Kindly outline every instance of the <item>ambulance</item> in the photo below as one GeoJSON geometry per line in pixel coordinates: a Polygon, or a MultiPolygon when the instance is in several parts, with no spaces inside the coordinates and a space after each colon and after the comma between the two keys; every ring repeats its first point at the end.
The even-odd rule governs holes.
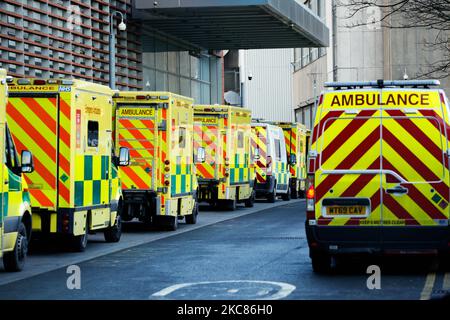
{"type": "Polygon", "coordinates": [[[199,105],[194,107],[194,150],[199,188],[199,200],[234,211],[237,203],[244,203],[246,207],[253,207],[255,199],[254,184],[255,177],[253,164],[251,160],[250,142],[251,134],[251,111],[240,107],[213,105],[199,105]]]}
{"type": "Polygon", "coordinates": [[[30,150],[35,156],[34,162],[35,172],[25,174],[32,205],[32,233],[39,237],[59,236],[68,240],[70,247],[76,251],[85,251],[89,233],[103,232],[106,242],[118,242],[121,236],[121,222],[122,196],[118,174],[118,166],[127,165],[129,156],[127,148],[121,149],[119,154],[114,153],[111,122],[112,116],[112,91],[108,87],[78,80],[34,79],[11,79],[9,86],[9,97],[6,110],[8,124],[14,141],[19,151],[30,150]]]}
{"type": "Polygon", "coordinates": [[[284,201],[289,201],[291,198],[289,166],[287,156],[286,145],[283,130],[279,127],[268,123],[260,122],[254,122],[252,125],[252,148],[253,160],[255,165],[256,181],[255,188],[257,197],[263,197],[267,198],[268,202],[272,203],[276,201],[277,196],[281,196],[284,201]]]}
{"type": "Polygon", "coordinates": [[[160,229],[177,230],[179,220],[185,219],[186,224],[196,224],[198,215],[197,194],[197,184],[193,154],[193,99],[167,92],[118,92],[114,95],[115,111],[115,136],[117,148],[126,147],[130,149],[131,161],[130,166],[121,168],[122,185],[124,198],[124,206],[123,219],[128,222],[136,218],[148,225],[152,224],[160,229]]]}
{"type": "Polygon", "coordinates": [[[6,271],[19,271],[23,269],[26,260],[28,245],[31,234],[31,220],[32,213],[29,194],[27,190],[27,183],[22,179],[23,174],[32,172],[34,170],[32,154],[24,149],[21,154],[21,162],[19,159],[18,154],[10,133],[6,119],[7,88],[6,77],[6,70],[0,68],[0,144],[2,152],[0,152],[0,174],[3,178],[3,182],[0,187],[0,258],[3,258],[4,267],[6,271]]]}
{"type": "Polygon", "coordinates": [[[306,183],[307,172],[306,165],[307,136],[309,131],[304,125],[299,123],[278,122],[274,124],[282,128],[284,134],[291,177],[290,182],[291,198],[295,199],[305,197],[306,183]]]}
{"type": "Polygon", "coordinates": [[[449,187],[450,183],[449,166],[450,149],[448,144],[450,117],[448,100],[443,90],[439,89],[439,81],[379,81],[368,82],[326,83],[327,90],[320,97],[309,153],[306,230],[313,270],[317,272],[330,272],[333,258],[355,253],[425,253],[449,255],[450,241],[449,212],[449,187]]]}

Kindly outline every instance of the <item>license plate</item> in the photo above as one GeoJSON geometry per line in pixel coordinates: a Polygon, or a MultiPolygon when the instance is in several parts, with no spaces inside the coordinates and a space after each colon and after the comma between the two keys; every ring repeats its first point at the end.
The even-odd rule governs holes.
{"type": "Polygon", "coordinates": [[[330,206],[326,208],[327,215],[334,216],[347,215],[358,216],[362,216],[366,215],[366,207],[364,206],[330,206]]]}

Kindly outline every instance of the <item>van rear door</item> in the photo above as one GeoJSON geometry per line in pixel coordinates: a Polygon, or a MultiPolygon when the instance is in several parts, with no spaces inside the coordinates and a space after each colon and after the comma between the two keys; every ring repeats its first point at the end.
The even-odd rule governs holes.
{"type": "Polygon", "coordinates": [[[156,113],[157,104],[150,104],[118,104],[117,113],[117,139],[119,147],[127,147],[130,152],[130,166],[120,168],[122,173],[121,178],[123,189],[156,190],[156,177],[155,148],[158,138],[157,131],[157,111],[156,113]]]}
{"type": "Polygon", "coordinates": [[[196,114],[194,117],[194,154],[196,161],[196,165],[197,171],[202,179],[211,180],[219,180],[219,174],[218,170],[221,157],[221,140],[226,139],[226,135],[219,135],[219,115],[211,114],[196,114]]]}
{"type": "Polygon", "coordinates": [[[63,156],[70,148],[70,108],[64,101],[60,101],[58,94],[32,93],[10,93],[7,106],[7,121],[19,154],[24,150],[30,150],[34,156],[35,169],[33,173],[29,173],[25,175],[30,193],[32,206],[54,209],[58,206],[58,190],[66,201],[70,203],[70,193],[63,183],[58,183],[59,179],[66,181],[70,176],[70,160],[63,156]],[[64,121],[65,126],[59,126],[59,121],[64,121]],[[59,116],[60,107],[64,109],[59,116]],[[57,157],[60,150],[61,156],[57,157]]]}
{"type": "MultiPolygon", "coordinates": [[[[341,226],[379,226],[381,222],[381,120],[379,105],[380,90],[374,89],[368,89],[363,92],[359,90],[333,91],[324,94],[323,101],[319,108],[315,127],[311,138],[313,150],[317,150],[317,156],[313,161],[315,169],[316,205],[315,212],[317,224],[324,227],[341,226]]],[[[358,228],[351,232],[341,232],[337,234],[331,234],[327,232],[321,235],[318,227],[318,236],[323,240],[330,235],[330,241],[351,241],[355,239],[379,242],[380,234],[376,229],[364,228],[358,228]]]]}
{"type": "MultiPolygon", "coordinates": [[[[446,153],[448,146],[446,134],[446,112],[440,98],[438,90],[414,89],[384,89],[382,93],[383,109],[382,128],[383,208],[383,226],[389,227],[402,226],[442,226],[448,225],[449,211],[449,174],[446,153]]],[[[384,241],[399,240],[394,228],[390,228],[392,232],[388,230],[383,233],[384,241]]],[[[418,232],[413,235],[423,236],[418,232]]]]}

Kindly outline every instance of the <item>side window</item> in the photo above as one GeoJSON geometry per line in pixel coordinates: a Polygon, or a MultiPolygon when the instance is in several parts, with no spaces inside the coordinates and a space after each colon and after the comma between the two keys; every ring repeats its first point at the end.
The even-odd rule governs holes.
{"type": "Polygon", "coordinates": [[[274,142],[275,151],[276,157],[277,160],[281,160],[281,146],[280,141],[279,139],[275,139],[274,142]]]}
{"type": "Polygon", "coordinates": [[[181,148],[185,148],[186,146],[186,128],[179,127],[179,147],[181,148]]]}
{"type": "Polygon", "coordinates": [[[238,134],[238,148],[244,148],[244,135],[242,131],[239,131],[238,134]]]}
{"type": "Polygon", "coordinates": [[[5,162],[10,169],[15,169],[19,167],[19,164],[17,152],[14,146],[14,144],[8,127],[6,127],[5,134],[6,143],[5,144],[5,162]]]}
{"type": "Polygon", "coordinates": [[[98,147],[99,129],[99,125],[97,121],[88,121],[88,136],[87,134],[88,140],[88,147],[98,147]]]}

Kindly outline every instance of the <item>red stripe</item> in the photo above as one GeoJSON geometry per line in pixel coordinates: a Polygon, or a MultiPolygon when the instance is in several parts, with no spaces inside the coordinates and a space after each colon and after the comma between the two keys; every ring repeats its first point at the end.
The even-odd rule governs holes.
{"type": "Polygon", "coordinates": [[[197,168],[200,172],[203,178],[209,179],[213,178],[213,175],[210,174],[203,165],[201,165],[201,164],[197,166],[197,168]]]}
{"type": "Polygon", "coordinates": [[[377,110],[362,110],[345,128],[345,129],[340,132],[338,136],[337,135],[329,145],[323,150],[322,155],[322,163],[324,163],[348,140],[354,135],[356,131],[360,129],[369,119],[368,117],[372,116],[377,110]]]}
{"type": "MultiPolygon", "coordinates": [[[[340,164],[336,166],[336,169],[341,170],[347,170],[351,168],[374,144],[380,140],[380,135],[379,128],[376,128],[372,133],[367,136],[365,140],[360,143],[357,148],[352,151],[340,164]]],[[[317,187],[317,199],[321,200],[323,196],[327,193],[329,189],[335,185],[340,179],[344,175],[328,175],[317,187]]]]}
{"type": "MultiPolygon", "coordinates": [[[[374,175],[372,174],[362,174],[342,193],[341,197],[353,197],[355,196],[362,190],[373,180],[375,176],[379,176],[379,174],[374,175]]],[[[373,170],[380,169],[380,157],[378,157],[368,168],[368,170],[373,170]]]]}
{"type": "Polygon", "coordinates": [[[68,188],[60,181],[59,180],[58,187],[59,195],[68,203],[70,203],[70,192],[68,188]]]}
{"type": "MultiPolygon", "coordinates": [[[[151,155],[154,156],[154,147],[152,143],[138,130],[128,130],[128,132],[136,139],[141,141],[135,141],[137,142],[143,147],[146,149],[150,149],[147,151],[150,151],[151,155]]],[[[125,123],[127,124],[126,129],[136,129],[134,125],[128,120],[122,120],[124,124],[125,123]]],[[[120,136],[121,141],[122,139],[126,140],[128,140],[121,135],[120,136]]]]}
{"type": "Polygon", "coordinates": [[[52,160],[56,162],[56,150],[34,127],[12,104],[8,103],[8,109],[10,116],[14,119],[16,123],[20,124],[22,128],[36,143],[52,160]]]}
{"type": "Polygon", "coordinates": [[[314,127],[313,132],[311,144],[315,144],[317,137],[318,139],[318,135],[317,135],[319,127],[325,124],[326,124],[326,127],[322,128],[321,127],[322,132],[320,132],[320,135],[337,120],[338,117],[344,113],[344,111],[329,111],[326,116],[322,118],[318,124],[314,127]],[[331,118],[335,118],[336,119],[331,119],[331,118]]]}
{"type": "MultiPolygon", "coordinates": [[[[56,134],[56,129],[57,125],[56,120],[49,115],[37,101],[33,98],[21,98],[21,99],[29,108],[44,124],[53,134],[56,134]]],[[[53,99],[55,101],[57,100],[53,98],[51,99],[46,99],[53,102],[54,105],[53,99]]],[[[55,113],[56,115],[56,111],[55,109],[55,113]]]]}
{"type": "MultiPolygon", "coordinates": [[[[119,146],[128,148],[130,152],[130,156],[134,158],[144,158],[138,151],[134,149],[134,147],[125,140],[122,135],[119,134],[119,140],[120,138],[119,145],[119,146]]],[[[153,152],[151,154],[153,157],[153,152]]]]}
{"type": "Polygon", "coordinates": [[[62,99],[59,99],[61,113],[62,112],[70,121],[71,117],[71,109],[69,105],[62,99]]]}
{"type": "MultiPolygon", "coordinates": [[[[433,219],[442,219],[444,220],[448,218],[427,198],[412,184],[403,184],[401,185],[408,188],[408,194],[413,202],[414,201],[417,205],[423,209],[423,211],[433,219]]],[[[388,160],[384,159],[383,164],[383,168],[396,172],[398,171],[388,160]]],[[[448,202],[448,192],[448,188],[445,188],[447,191],[443,196],[448,202]]],[[[433,184],[429,186],[437,190],[436,185],[437,184],[433,184]]]]}
{"type": "Polygon", "coordinates": [[[262,183],[266,181],[264,177],[263,177],[257,172],[256,171],[256,175],[258,182],[261,182],[262,183]]]}
{"type": "Polygon", "coordinates": [[[148,188],[148,184],[143,181],[140,176],[139,176],[133,171],[131,167],[122,167],[122,171],[135,183],[138,189],[146,189],[148,188]]]}
{"type": "MultiPolygon", "coordinates": [[[[46,166],[43,165],[37,157],[34,157],[33,159],[36,173],[40,175],[47,183],[52,189],[56,189],[56,177],[48,170],[46,166]]],[[[27,149],[15,135],[13,133],[13,136],[14,142],[20,154],[22,151],[27,149]]]]}
{"type": "MultiPolygon", "coordinates": [[[[443,152],[413,121],[408,118],[401,118],[403,119],[394,118],[397,123],[401,125],[404,129],[412,135],[415,139],[419,143],[426,149],[441,163],[443,159],[443,152]]],[[[398,110],[388,110],[387,113],[394,117],[407,117],[404,113],[398,110]]],[[[427,119],[432,123],[434,123],[434,125],[441,134],[438,124],[437,126],[438,119],[427,119]]]]}
{"type": "Polygon", "coordinates": [[[408,225],[419,225],[419,223],[394,199],[391,195],[387,194],[385,194],[383,200],[383,205],[385,205],[397,218],[405,220],[405,224],[408,225]]]}
{"type": "MultiPolygon", "coordinates": [[[[45,207],[53,207],[54,205],[54,204],[41,190],[35,189],[30,189],[29,191],[32,196],[38,201],[40,206],[45,207]]],[[[32,206],[36,206],[36,204],[32,204],[32,206]]]]}
{"type": "MultiPolygon", "coordinates": [[[[427,165],[426,165],[398,139],[390,132],[387,128],[383,127],[383,140],[387,142],[394,150],[422,176],[426,181],[439,181],[442,180],[432,172],[427,165]]],[[[441,195],[448,194],[448,187],[442,184],[436,184],[436,188],[441,195]]],[[[387,160],[383,158],[383,161],[387,160]]],[[[384,163],[382,167],[385,167],[384,163]]],[[[398,170],[394,172],[399,172],[398,170]]]]}

